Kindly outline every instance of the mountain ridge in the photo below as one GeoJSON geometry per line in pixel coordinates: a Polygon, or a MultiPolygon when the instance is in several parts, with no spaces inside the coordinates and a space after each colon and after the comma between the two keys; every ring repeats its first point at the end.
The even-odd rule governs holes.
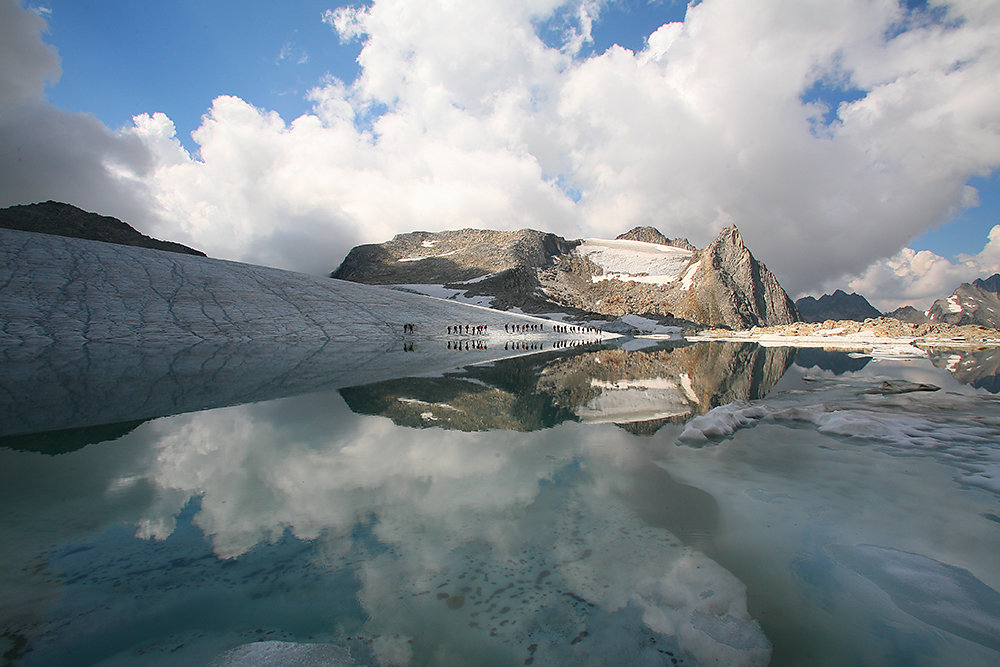
{"type": "Polygon", "coordinates": [[[356,246],[330,277],[372,284],[441,285],[473,297],[489,299],[493,308],[540,313],[558,310],[580,318],[593,317],[611,319],[634,313],[680,324],[702,324],[735,328],[795,322],[799,316],[792,302],[769,269],[752,255],[735,225],[724,229],[705,249],[699,250],[683,239],[669,239],[653,227],[637,227],[613,240],[590,239],[568,240],[550,233],[527,229],[509,232],[469,229],[401,234],[384,243],[356,246]]]}
{"type": "Polygon", "coordinates": [[[86,211],[70,204],[50,200],[45,202],[10,206],[0,210],[0,228],[90,240],[205,257],[206,253],[175,242],[159,240],[143,234],[126,223],[116,218],[86,211]]]}
{"type": "Polygon", "coordinates": [[[862,321],[866,319],[879,317],[883,314],[877,309],[863,296],[853,292],[849,294],[838,288],[831,294],[824,294],[817,299],[811,296],[806,296],[795,301],[796,306],[803,321],[812,323],[830,320],[849,320],[862,321]]]}

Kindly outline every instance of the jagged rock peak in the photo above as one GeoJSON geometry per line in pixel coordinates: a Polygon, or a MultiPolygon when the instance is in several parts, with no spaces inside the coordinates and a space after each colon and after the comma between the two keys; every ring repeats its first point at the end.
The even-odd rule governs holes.
{"type": "Polygon", "coordinates": [[[734,224],[721,230],[716,238],[698,256],[703,268],[695,274],[695,285],[701,284],[698,291],[706,297],[693,307],[691,320],[717,323],[733,328],[741,328],[799,321],[799,314],[793,302],[764,264],[756,260],[744,243],[743,237],[734,224]]]}
{"type": "Polygon", "coordinates": [[[855,293],[848,294],[841,289],[837,289],[831,294],[824,294],[818,299],[808,296],[797,300],[795,304],[803,321],[812,323],[830,320],[846,320],[863,321],[867,319],[880,317],[882,313],[877,309],[862,295],[855,293]]]}
{"type": "Polygon", "coordinates": [[[977,279],[973,281],[972,286],[987,291],[998,293],[1000,293],[1000,274],[994,274],[986,279],[977,279]]]}
{"type": "Polygon", "coordinates": [[[11,206],[0,210],[0,227],[23,231],[41,233],[172,252],[201,256],[206,254],[175,242],[159,240],[145,235],[119,219],[86,211],[69,204],[49,200],[42,203],[11,206]]]}
{"type": "Polygon", "coordinates": [[[679,238],[671,239],[662,234],[658,229],[650,226],[637,226],[615,238],[618,240],[632,240],[670,246],[677,247],[693,251],[697,249],[686,238],[679,238]]]}

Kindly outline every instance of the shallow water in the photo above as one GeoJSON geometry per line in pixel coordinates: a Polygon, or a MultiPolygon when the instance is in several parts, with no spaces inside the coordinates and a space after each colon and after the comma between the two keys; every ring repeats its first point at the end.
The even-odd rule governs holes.
{"type": "Polygon", "coordinates": [[[678,348],[585,348],[504,360],[432,377],[408,378],[122,424],[0,439],[0,626],[5,664],[45,665],[206,664],[574,664],[792,665],[815,664],[991,665],[1000,662],[1000,407],[989,380],[968,378],[974,358],[895,361],[714,343],[678,348]],[[933,383],[940,391],[883,395],[876,391],[884,380],[933,383]]]}

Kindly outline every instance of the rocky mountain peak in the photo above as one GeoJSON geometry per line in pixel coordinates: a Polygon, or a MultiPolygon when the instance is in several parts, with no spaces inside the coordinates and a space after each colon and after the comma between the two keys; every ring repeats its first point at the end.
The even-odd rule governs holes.
{"type": "Polygon", "coordinates": [[[996,293],[1000,293],[1000,274],[995,274],[985,279],[977,279],[973,281],[972,286],[982,290],[996,293]]]}
{"type": "Polygon", "coordinates": [[[948,298],[936,300],[928,311],[928,319],[933,322],[943,322],[956,325],[981,325],[994,328],[1000,328],[1000,274],[995,274],[990,277],[959,285],[948,298]]]}
{"type": "Polygon", "coordinates": [[[844,320],[863,321],[870,318],[876,318],[881,316],[881,312],[877,309],[862,295],[855,293],[847,294],[843,289],[837,289],[831,294],[824,294],[819,299],[809,296],[797,300],[795,304],[803,321],[812,323],[830,320],[844,320]]]}
{"type": "Polygon", "coordinates": [[[693,251],[698,249],[685,238],[677,238],[671,239],[667,237],[654,227],[650,226],[638,226],[616,237],[616,240],[632,240],[662,245],[671,246],[693,251]]]}

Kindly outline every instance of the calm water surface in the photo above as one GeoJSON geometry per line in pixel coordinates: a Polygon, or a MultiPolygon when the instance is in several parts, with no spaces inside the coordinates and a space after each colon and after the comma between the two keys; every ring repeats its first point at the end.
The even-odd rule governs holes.
{"type": "Polygon", "coordinates": [[[1000,662],[1000,414],[989,353],[942,353],[929,360],[893,361],[733,344],[625,349],[587,347],[505,360],[433,377],[409,378],[143,421],[0,439],[0,647],[5,665],[347,664],[392,665],[652,664],[657,665],[994,665],[1000,662]],[[886,381],[935,384],[941,390],[884,394],[886,381]]]}

